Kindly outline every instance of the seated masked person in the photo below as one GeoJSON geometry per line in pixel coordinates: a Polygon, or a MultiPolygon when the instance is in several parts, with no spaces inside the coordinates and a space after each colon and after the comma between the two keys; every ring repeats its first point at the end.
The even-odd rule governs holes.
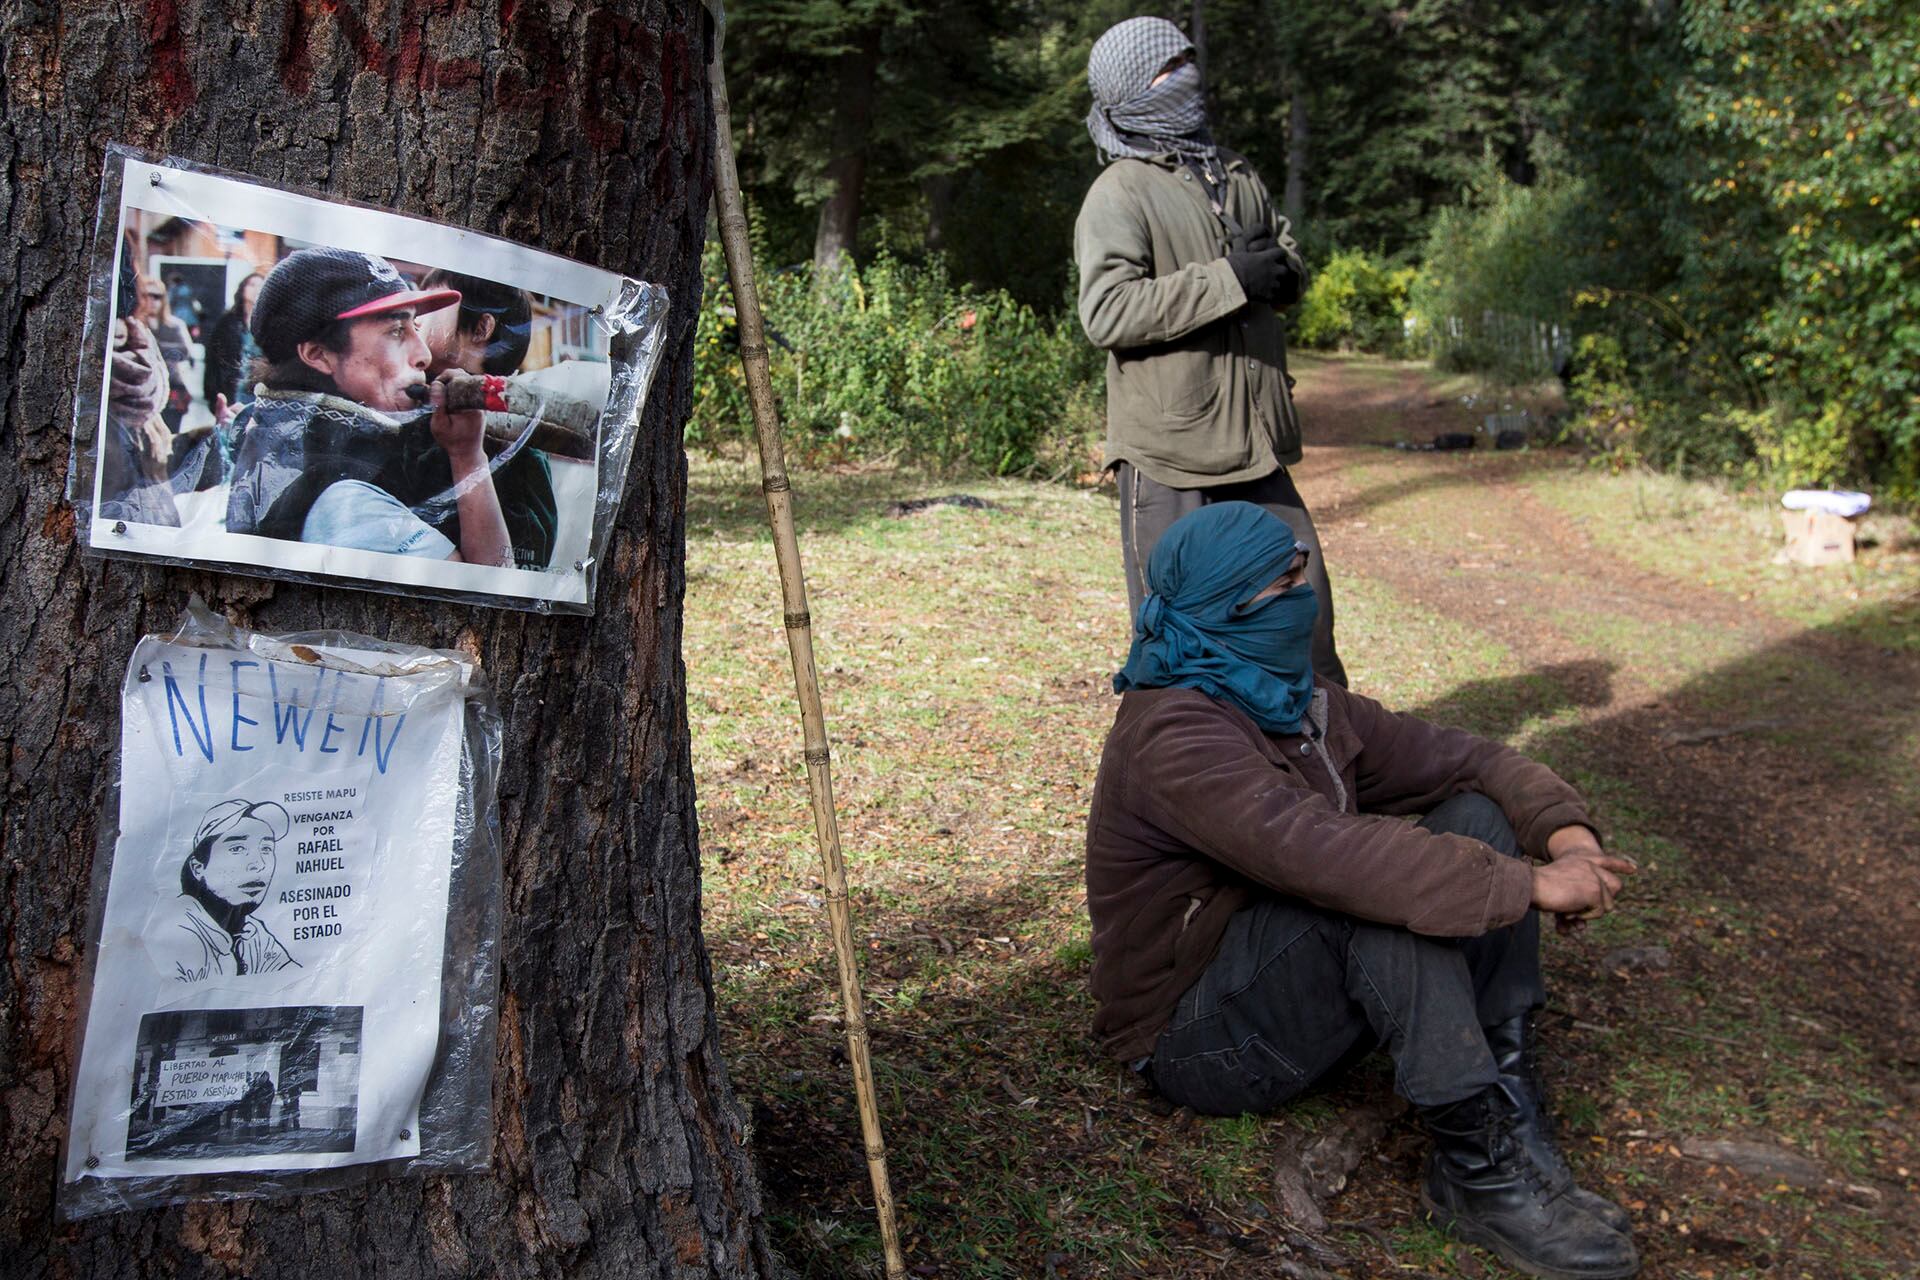
{"type": "Polygon", "coordinates": [[[430,382],[431,353],[420,331],[419,317],[460,303],[454,289],[414,290],[384,258],[331,247],[299,250],[278,263],[260,288],[249,324],[264,357],[255,372],[260,394],[235,420],[236,445],[226,531],[380,552],[512,567],[513,547],[484,443],[484,413],[446,408],[447,373],[430,382]]]}
{"type": "Polygon", "coordinates": [[[1214,1116],[1270,1112],[1378,1045],[1393,1057],[1396,1089],[1415,1106],[1432,1141],[1420,1196],[1431,1219],[1541,1276],[1624,1277],[1639,1266],[1625,1211],[1578,1185],[1554,1144],[1533,1060],[1533,1016],[1545,1000],[1538,956],[1540,910],[1567,925],[1609,910],[1632,861],[1604,853],[1583,800],[1554,773],[1505,746],[1420,720],[1314,678],[1311,658],[1316,602],[1291,528],[1261,506],[1226,501],[1177,520],[1153,551],[1128,661],[1113,682],[1122,699],[1103,752],[1089,815],[1087,866],[1097,1037],[1167,1100],[1214,1116]]]}

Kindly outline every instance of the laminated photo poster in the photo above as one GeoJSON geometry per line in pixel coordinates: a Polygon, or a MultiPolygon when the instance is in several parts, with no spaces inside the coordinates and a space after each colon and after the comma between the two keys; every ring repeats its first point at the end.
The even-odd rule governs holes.
{"type": "Polygon", "coordinates": [[[274,187],[250,178],[110,147],[103,181],[86,334],[81,347],[69,487],[89,553],[552,612],[589,613],[648,389],[666,343],[668,301],[664,288],[470,230],[274,187]]]}
{"type": "Polygon", "coordinates": [[[454,847],[476,808],[463,797],[464,706],[477,669],[458,654],[296,643],[251,634],[238,646],[145,637],[134,652],[124,684],[118,820],[75,1093],[65,1181],[139,1179],[162,1175],[320,1169],[419,1155],[420,1107],[440,1038],[443,963],[454,847]]]}

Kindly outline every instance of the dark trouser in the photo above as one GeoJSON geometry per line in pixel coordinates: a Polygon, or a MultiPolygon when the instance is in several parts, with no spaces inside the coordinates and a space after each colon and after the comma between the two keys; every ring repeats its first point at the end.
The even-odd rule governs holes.
{"type": "MultiPolygon", "coordinates": [[[[1154,1085],[1167,1099],[1206,1114],[1258,1113],[1276,1108],[1371,1046],[1383,1045],[1395,1061],[1397,1091],[1417,1106],[1436,1106],[1467,1098],[1496,1082],[1498,1074],[1482,1028],[1499,1024],[1545,1003],[1538,961],[1538,914],[1531,910],[1519,923],[1470,939],[1432,938],[1326,911],[1294,899],[1273,897],[1235,913],[1213,962],[1182,998],[1150,1061],[1154,1085]]],[[[1444,802],[1420,823],[1429,830],[1471,836],[1510,856],[1520,856],[1513,830],[1495,803],[1470,792],[1444,802]]]]}
{"type": "Polygon", "coordinates": [[[1120,500],[1122,553],[1129,600],[1129,619],[1136,618],[1147,591],[1146,570],[1154,545],[1176,520],[1213,502],[1246,501],[1263,507],[1289,523],[1299,544],[1311,549],[1307,573],[1319,605],[1312,655],[1316,675],[1343,688],[1349,683],[1335,646],[1333,598],[1322,549],[1310,515],[1286,468],[1254,480],[1204,488],[1180,489],[1163,485],[1124,461],[1115,466],[1120,500]]]}

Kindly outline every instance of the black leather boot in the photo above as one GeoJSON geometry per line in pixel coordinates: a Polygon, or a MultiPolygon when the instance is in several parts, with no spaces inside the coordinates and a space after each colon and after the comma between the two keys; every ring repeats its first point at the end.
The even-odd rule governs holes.
{"type": "Polygon", "coordinates": [[[1597,1218],[1622,1234],[1631,1233],[1631,1219],[1625,1209],[1602,1196],[1576,1185],[1572,1171],[1554,1142],[1555,1134],[1535,1056],[1533,1014],[1529,1012],[1484,1030],[1500,1075],[1500,1084],[1523,1116],[1514,1132],[1537,1164],[1548,1172],[1551,1183],[1597,1218]]]}
{"type": "Polygon", "coordinates": [[[1537,1164],[1515,1133],[1522,1115],[1504,1089],[1496,1084],[1461,1102],[1421,1110],[1421,1118],[1435,1144],[1427,1163],[1421,1198],[1432,1220],[1469,1242],[1487,1248],[1518,1269],[1547,1280],[1622,1280],[1637,1273],[1640,1261],[1630,1238],[1598,1220],[1566,1194],[1566,1186],[1554,1190],[1548,1172],[1537,1164]]]}

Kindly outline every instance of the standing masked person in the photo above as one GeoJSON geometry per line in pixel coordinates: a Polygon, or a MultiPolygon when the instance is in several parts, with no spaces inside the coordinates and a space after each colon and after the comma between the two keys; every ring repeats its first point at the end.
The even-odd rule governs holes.
{"type": "Polygon", "coordinates": [[[1309,659],[1318,595],[1307,582],[1307,553],[1285,522],[1249,502],[1214,503],[1174,523],[1154,549],[1128,660],[1113,682],[1123,697],[1102,754],[1087,827],[1087,901],[1092,922],[1094,1029],[1104,1048],[1170,1101],[1213,1116],[1272,1111],[1377,1045],[1393,1057],[1395,1089],[1413,1104],[1433,1141],[1420,1193],[1433,1220],[1536,1276],[1600,1279],[1631,1276],[1639,1267],[1626,1212],[1578,1184],[1554,1143],[1535,1063],[1533,1017],[1546,999],[1538,956],[1540,911],[1571,921],[1608,912],[1633,863],[1603,852],[1582,798],[1552,771],[1505,746],[1396,712],[1317,678],[1309,659]]]}
{"type": "Polygon", "coordinates": [[[1177,27],[1161,18],[1139,17],[1115,25],[1094,44],[1087,69],[1094,102],[1086,123],[1105,168],[1084,199],[1075,230],[1080,319],[1092,343],[1109,352],[1107,467],[1115,471],[1120,494],[1122,551],[1131,611],[1136,615],[1146,594],[1145,569],[1156,542],[1176,519],[1213,501],[1254,502],[1288,522],[1311,555],[1309,574],[1321,607],[1313,645],[1314,668],[1324,681],[1343,686],[1347,679],[1335,646],[1331,589],[1310,515],[1287,469],[1301,458],[1301,434],[1287,375],[1284,330],[1277,309],[1299,301],[1304,273],[1287,221],[1275,214],[1266,187],[1244,158],[1212,141],[1193,45],[1177,27]]]}

